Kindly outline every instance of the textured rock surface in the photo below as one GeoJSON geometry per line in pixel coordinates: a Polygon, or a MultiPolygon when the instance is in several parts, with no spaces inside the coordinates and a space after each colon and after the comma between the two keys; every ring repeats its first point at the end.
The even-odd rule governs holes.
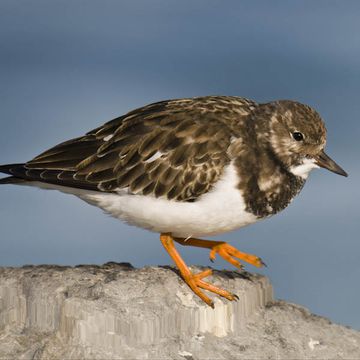
{"type": "Polygon", "coordinates": [[[179,278],[176,272],[170,267],[152,267],[134,270],[130,265],[110,263],[102,266],[59,267],[55,266],[31,266],[20,268],[0,268],[0,358],[27,359],[110,359],[119,358],[134,359],[138,358],[157,359],[162,358],[185,359],[233,358],[240,359],[287,359],[291,358],[302,359],[316,358],[321,359],[360,359],[360,333],[311,314],[305,309],[299,306],[273,300],[271,286],[267,278],[255,274],[221,271],[210,277],[210,281],[236,293],[240,298],[236,303],[215,298],[215,309],[209,308],[196,297],[179,278]]]}

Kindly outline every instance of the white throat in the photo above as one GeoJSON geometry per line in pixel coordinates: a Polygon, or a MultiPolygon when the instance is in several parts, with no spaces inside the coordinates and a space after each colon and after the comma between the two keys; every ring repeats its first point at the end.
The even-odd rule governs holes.
{"type": "Polygon", "coordinates": [[[289,169],[289,171],[293,174],[297,176],[299,176],[304,179],[308,179],[307,178],[311,170],[315,168],[319,168],[319,166],[315,163],[315,159],[311,159],[307,158],[303,160],[303,161],[300,165],[292,166],[289,169]]]}

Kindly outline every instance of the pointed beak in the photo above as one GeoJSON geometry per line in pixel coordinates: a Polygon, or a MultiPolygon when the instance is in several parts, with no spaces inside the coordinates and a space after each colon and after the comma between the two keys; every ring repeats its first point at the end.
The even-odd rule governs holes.
{"type": "Polygon", "coordinates": [[[319,166],[340,175],[347,177],[349,175],[337,164],[322,150],[316,157],[315,155],[315,163],[319,166]]]}

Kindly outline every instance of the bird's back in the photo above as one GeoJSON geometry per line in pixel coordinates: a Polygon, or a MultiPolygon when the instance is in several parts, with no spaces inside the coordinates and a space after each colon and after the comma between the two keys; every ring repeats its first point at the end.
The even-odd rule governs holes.
{"type": "Polygon", "coordinates": [[[230,162],[228,149],[234,138],[241,137],[239,126],[257,106],[255,102],[239,97],[210,96],[187,99],[169,100],[151,104],[130,112],[107,123],[89,132],[85,135],[62,143],[44,152],[30,161],[22,164],[3,165],[0,170],[13,176],[5,182],[33,181],[74,188],[105,192],[127,192],[132,194],[151,195],[179,201],[195,201],[200,196],[208,192],[220,178],[225,166],[230,162]]]}

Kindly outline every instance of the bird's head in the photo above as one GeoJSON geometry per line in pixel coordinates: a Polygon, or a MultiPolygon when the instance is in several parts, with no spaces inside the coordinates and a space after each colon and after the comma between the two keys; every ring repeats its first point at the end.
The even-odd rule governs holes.
{"type": "Polygon", "coordinates": [[[267,134],[270,147],[276,156],[286,167],[292,173],[305,179],[313,168],[322,167],[343,176],[347,176],[347,173],[338,165],[323,151],[326,143],[326,128],[319,114],[309,106],[297,102],[286,100],[282,100],[262,105],[266,107],[268,126],[267,134]]]}

